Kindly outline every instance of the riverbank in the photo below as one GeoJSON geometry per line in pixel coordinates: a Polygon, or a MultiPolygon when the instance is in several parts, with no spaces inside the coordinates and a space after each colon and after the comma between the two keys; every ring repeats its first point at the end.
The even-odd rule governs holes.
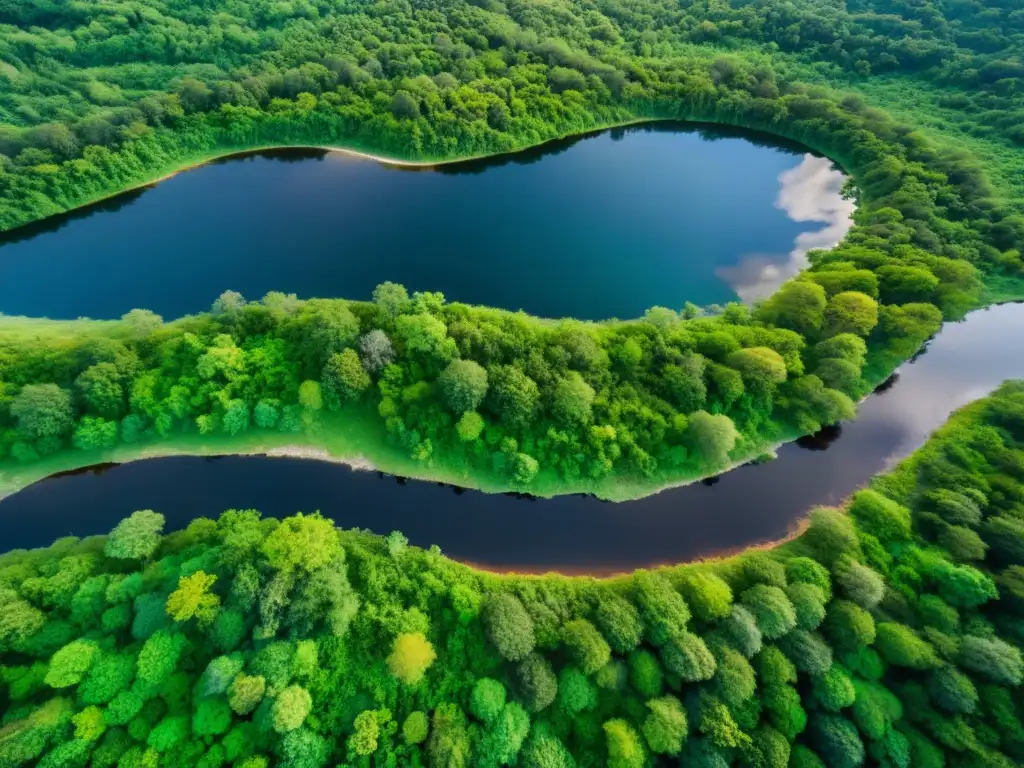
{"type": "Polygon", "coordinates": [[[48,477],[85,472],[94,467],[178,456],[262,456],[299,459],[344,465],[359,471],[370,471],[421,482],[438,483],[491,494],[522,493],[541,499],[567,495],[589,495],[608,502],[627,502],[706,480],[775,452],[779,447],[800,437],[795,434],[786,439],[760,445],[713,473],[662,475],[656,478],[626,478],[614,476],[596,481],[568,481],[551,472],[543,472],[527,487],[517,487],[498,475],[467,464],[424,465],[388,444],[383,426],[370,409],[352,409],[328,415],[318,429],[304,434],[284,433],[254,429],[236,436],[187,434],[173,436],[160,442],[137,445],[120,444],[112,449],[99,451],[64,451],[25,465],[18,465],[9,461],[0,463],[0,500],[48,477]]]}

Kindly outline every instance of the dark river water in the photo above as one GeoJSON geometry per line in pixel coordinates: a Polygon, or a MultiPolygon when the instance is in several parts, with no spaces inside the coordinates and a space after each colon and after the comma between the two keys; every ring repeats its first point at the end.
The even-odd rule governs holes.
{"type": "Polygon", "coordinates": [[[55,318],[115,318],[133,308],[146,308],[170,318],[206,309],[223,290],[235,290],[254,300],[272,290],[308,297],[368,298],[375,284],[391,279],[413,290],[441,291],[451,300],[525,311],[542,316],[593,319],[640,316],[650,306],[719,303],[768,291],[796,268],[807,248],[835,245],[845,231],[853,204],[839,195],[844,178],[827,160],[753,134],[661,125],[608,132],[494,160],[458,164],[438,169],[399,169],[360,159],[315,151],[283,151],[226,160],[184,173],[153,187],[12,233],[0,241],[0,313],[55,318]]]}
{"type": "Polygon", "coordinates": [[[151,508],[166,514],[169,529],[181,528],[196,516],[213,516],[226,508],[256,508],[273,517],[317,509],[347,528],[365,528],[384,534],[399,528],[418,546],[439,545],[448,556],[498,569],[557,570],[598,574],[705,556],[783,536],[813,505],[834,504],[915,448],[959,406],[985,395],[1007,378],[1024,377],[1024,356],[1006,340],[1019,337],[1024,324],[1024,303],[975,312],[962,323],[946,325],[925,351],[864,403],[855,422],[782,448],[776,461],[742,467],[713,482],[672,489],[637,501],[614,504],[583,496],[539,500],[482,493],[352,470],[336,464],[280,458],[246,457],[156,459],[42,481],[0,502],[0,550],[46,545],[60,535],[104,533],[133,510],[151,508]]]}

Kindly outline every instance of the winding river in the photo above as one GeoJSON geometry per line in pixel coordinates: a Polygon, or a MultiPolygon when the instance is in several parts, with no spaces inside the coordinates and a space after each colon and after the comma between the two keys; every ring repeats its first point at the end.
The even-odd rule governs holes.
{"type": "Polygon", "coordinates": [[[390,477],[318,461],[259,457],[186,458],[154,459],[44,480],[0,502],[0,549],[41,546],[64,534],[85,535],[105,532],[134,509],[153,508],[166,515],[170,529],[183,527],[196,516],[212,516],[227,508],[256,508],[273,517],[318,509],[345,527],[367,528],[383,534],[399,528],[418,546],[439,545],[448,556],[497,570],[558,571],[599,575],[660,563],[685,561],[783,537],[816,505],[834,504],[918,446],[954,409],[993,390],[1005,378],[1024,377],[1024,356],[1007,353],[1006,338],[1024,325],[1024,304],[1011,304],[972,313],[964,322],[946,325],[926,350],[863,403],[856,421],[780,449],[776,461],[742,467],[714,481],[673,489],[636,501],[614,504],[581,495],[540,501],[511,495],[494,495],[390,477]]]}
{"type": "MultiPolygon", "coordinates": [[[[398,280],[414,290],[442,290],[448,298],[554,316],[596,318],[637,316],[654,304],[679,307],[685,299],[704,304],[763,296],[804,265],[807,249],[834,245],[849,227],[853,203],[840,195],[845,177],[827,160],[796,147],[744,133],[665,125],[611,131],[493,160],[422,169],[399,169],[344,155],[305,151],[264,153],[218,162],[146,189],[10,234],[0,244],[0,313],[56,317],[115,317],[139,305],[172,317],[200,310],[227,287],[254,298],[272,289],[318,296],[366,297],[381,280],[398,280]]],[[[834,504],[916,446],[957,407],[988,392],[1007,377],[1024,376],[1024,359],[1006,353],[1006,333],[1024,324],[1024,304],[973,313],[964,323],[947,325],[920,356],[864,403],[855,422],[782,448],[774,462],[745,466],[716,479],[616,505],[582,495],[541,501],[515,495],[491,495],[308,460],[263,457],[165,458],[97,468],[41,481],[0,502],[0,550],[44,545],[57,536],[103,533],[135,509],[153,508],[166,515],[170,530],[229,508],[256,508],[273,517],[318,509],[345,527],[404,531],[415,545],[439,545],[449,556],[498,570],[607,573],[707,556],[786,536],[818,504],[834,504]]]]}
{"type": "Polygon", "coordinates": [[[0,241],[0,313],[55,318],[113,318],[139,306],[171,318],[204,310],[227,288],[256,299],[273,289],[306,297],[368,298],[374,286],[389,279],[414,290],[441,291],[451,300],[529,312],[538,316],[592,319],[638,316],[654,304],[678,308],[687,300],[703,305],[766,294],[800,266],[807,248],[834,246],[848,229],[853,203],[839,195],[845,177],[825,159],[788,144],[750,133],[662,124],[604,132],[494,159],[426,168],[402,168],[324,151],[287,150],[224,160],[176,176],[157,185],[12,233],[0,241]]]}

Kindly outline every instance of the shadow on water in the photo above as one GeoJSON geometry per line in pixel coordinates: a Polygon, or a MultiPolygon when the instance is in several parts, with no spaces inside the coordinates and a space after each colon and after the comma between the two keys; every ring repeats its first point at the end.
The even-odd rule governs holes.
{"type": "Polygon", "coordinates": [[[226,456],[217,459],[181,457],[154,459],[46,479],[0,502],[0,549],[41,546],[63,534],[87,535],[105,532],[135,509],[154,509],[166,515],[169,530],[182,528],[198,516],[212,517],[229,508],[253,508],[275,517],[317,509],[343,527],[367,529],[383,534],[399,529],[420,547],[436,544],[451,557],[495,569],[603,574],[662,563],[686,561],[782,538],[816,505],[834,505],[915,448],[957,408],[989,392],[1005,379],[1024,377],[1024,355],[1007,353],[1006,336],[1024,325],[1024,305],[1007,305],[971,314],[965,322],[947,325],[929,345],[928,354],[905,366],[861,405],[857,420],[779,449],[777,460],[748,464],[719,477],[624,503],[608,503],[580,495],[538,500],[525,494],[490,495],[443,484],[414,481],[326,462],[284,458],[226,456]]]}

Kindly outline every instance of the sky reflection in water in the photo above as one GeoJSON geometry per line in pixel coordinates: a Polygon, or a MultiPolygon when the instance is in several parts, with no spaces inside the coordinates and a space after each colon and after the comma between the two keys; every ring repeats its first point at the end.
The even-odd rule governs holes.
{"type": "Polygon", "coordinates": [[[829,249],[841,242],[853,224],[854,201],[842,197],[842,189],[847,177],[826,158],[806,154],[798,165],[779,174],[778,179],[780,186],[775,205],[793,221],[803,223],[821,223],[822,228],[801,232],[795,238],[792,250],[783,257],[760,254],[747,255],[736,267],[720,267],[715,273],[727,281],[741,299],[748,302],[764,298],[772,294],[781,284],[808,266],[806,252],[816,249],[829,249]]]}

